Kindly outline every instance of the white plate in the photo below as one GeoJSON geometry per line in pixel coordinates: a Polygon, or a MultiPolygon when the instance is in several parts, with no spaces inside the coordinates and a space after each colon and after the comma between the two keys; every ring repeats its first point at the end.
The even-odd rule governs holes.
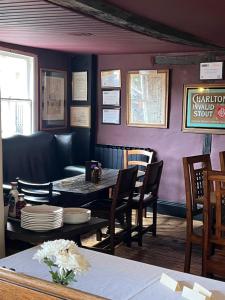
{"type": "Polygon", "coordinates": [[[22,228],[33,231],[40,232],[44,232],[49,231],[60,228],[61,227],[63,226],[61,226],[56,228],[37,228],[25,227],[21,226],[22,228]]]}
{"type": "Polygon", "coordinates": [[[66,224],[80,224],[85,223],[89,221],[91,217],[91,210],[83,208],[64,208],[63,222],[66,224]]]}
{"type": "Polygon", "coordinates": [[[46,205],[36,205],[34,206],[28,206],[24,207],[21,211],[22,213],[35,214],[45,214],[43,215],[50,214],[56,214],[61,213],[63,212],[63,208],[54,206],[46,205]]]}

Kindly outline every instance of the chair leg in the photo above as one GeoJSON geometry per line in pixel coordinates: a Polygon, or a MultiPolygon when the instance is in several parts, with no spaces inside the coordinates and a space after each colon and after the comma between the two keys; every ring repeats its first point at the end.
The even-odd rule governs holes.
{"type": "Polygon", "coordinates": [[[113,224],[111,223],[109,231],[110,233],[110,246],[109,244],[110,250],[110,254],[114,255],[115,251],[115,220],[113,224]]]}
{"type": "Polygon", "coordinates": [[[192,248],[192,242],[189,240],[186,241],[185,254],[185,259],[184,268],[184,272],[189,273],[190,273],[191,258],[192,248]]]}
{"type": "Polygon", "coordinates": [[[98,229],[96,232],[96,240],[98,241],[102,241],[102,237],[103,235],[101,229],[98,229]]]}
{"type": "Polygon", "coordinates": [[[141,246],[142,246],[142,238],[143,222],[143,210],[144,209],[140,208],[138,210],[138,245],[141,246]]]}
{"type": "Polygon", "coordinates": [[[153,206],[153,220],[152,235],[155,236],[156,236],[157,218],[157,201],[154,201],[153,206]]]}
{"type": "Polygon", "coordinates": [[[132,216],[131,218],[132,210],[130,209],[129,208],[126,212],[126,221],[127,225],[126,223],[127,227],[126,229],[127,233],[126,236],[127,236],[126,240],[128,248],[129,247],[131,247],[131,238],[132,222],[132,216]]]}

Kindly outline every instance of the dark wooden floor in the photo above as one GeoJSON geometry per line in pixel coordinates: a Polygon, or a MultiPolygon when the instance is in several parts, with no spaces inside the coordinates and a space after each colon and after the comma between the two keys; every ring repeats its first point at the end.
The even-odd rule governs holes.
{"type": "MultiPolygon", "coordinates": [[[[152,237],[151,233],[144,234],[143,246],[139,247],[136,242],[133,242],[131,248],[129,248],[124,245],[120,245],[116,250],[116,255],[121,257],[138,261],[163,267],[179,271],[183,271],[184,263],[185,237],[185,233],[186,223],[185,219],[177,218],[169,216],[163,215],[158,215],[157,237],[152,237]]],[[[195,246],[193,248],[192,262],[191,273],[198,275],[202,274],[201,273],[201,252],[199,247],[195,246]]],[[[82,244],[89,246],[96,242],[95,237],[92,236],[84,240],[82,244]]],[[[152,220],[148,217],[144,222],[149,222],[152,220]]],[[[196,221],[195,226],[199,226],[199,222],[196,221]]]]}

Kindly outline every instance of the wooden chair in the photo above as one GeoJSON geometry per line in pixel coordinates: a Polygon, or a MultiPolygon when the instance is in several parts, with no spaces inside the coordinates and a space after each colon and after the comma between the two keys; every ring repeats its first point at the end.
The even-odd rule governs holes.
{"type": "Polygon", "coordinates": [[[126,169],[130,166],[136,166],[146,168],[148,164],[152,162],[153,155],[153,151],[151,151],[140,149],[134,149],[130,150],[124,150],[124,156],[123,154],[124,162],[124,169],[126,169]]]}
{"type": "Polygon", "coordinates": [[[225,263],[224,259],[225,255],[225,225],[224,220],[225,188],[224,190],[225,182],[225,172],[215,171],[203,171],[204,181],[204,213],[203,215],[204,219],[203,242],[204,240],[203,251],[203,276],[210,276],[214,275],[225,278],[225,263]],[[213,186],[215,190],[216,200],[213,206],[210,200],[211,191],[213,186]]]}
{"type": "Polygon", "coordinates": [[[53,186],[51,182],[47,183],[39,184],[28,182],[18,179],[17,180],[19,193],[22,193],[26,196],[24,197],[26,202],[34,205],[47,204],[57,204],[58,199],[60,198],[61,194],[57,192],[53,192],[53,186]]]}
{"type": "Polygon", "coordinates": [[[34,300],[61,300],[65,299],[70,300],[93,300],[104,299],[104,298],[87,293],[83,292],[79,290],[66,287],[53,283],[30,276],[25,275],[10,271],[4,268],[0,268],[0,292],[2,300],[34,300]]]}
{"type": "Polygon", "coordinates": [[[203,185],[203,170],[212,170],[211,164],[210,155],[206,154],[205,155],[201,155],[183,158],[183,165],[185,186],[186,196],[186,223],[187,221],[186,230],[186,242],[185,255],[184,272],[190,272],[192,246],[192,244],[197,244],[202,246],[203,244],[202,234],[199,235],[198,233],[194,232],[193,225],[193,218],[197,215],[203,214],[203,198],[204,194],[203,185]]]}
{"type": "Polygon", "coordinates": [[[138,242],[139,246],[142,246],[142,235],[148,231],[152,232],[153,236],[156,236],[157,214],[157,209],[158,191],[162,172],[163,166],[163,161],[153,163],[149,164],[148,163],[145,173],[143,184],[140,190],[140,194],[134,197],[132,201],[132,209],[136,209],[138,212],[138,220],[137,224],[138,234],[138,242]],[[148,207],[152,207],[153,213],[153,222],[149,226],[143,227],[143,209],[148,207]]]}
{"type": "Polygon", "coordinates": [[[128,246],[130,246],[131,240],[131,204],[133,196],[137,174],[137,166],[127,169],[120,170],[118,175],[117,182],[113,190],[112,199],[99,199],[87,204],[82,206],[91,209],[92,215],[103,218],[107,218],[109,221],[108,237],[99,243],[98,243],[97,247],[102,247],[102,249],[109,253],[114,254],[116,243],[117,237],[121,241],[126,235],[126,241],[128,246]],[[115,229],[115,224],[116,220],[120,219],[125,214],[126,216],[126,224],[124,224],[122,234],[116,234],[115,229]]]}

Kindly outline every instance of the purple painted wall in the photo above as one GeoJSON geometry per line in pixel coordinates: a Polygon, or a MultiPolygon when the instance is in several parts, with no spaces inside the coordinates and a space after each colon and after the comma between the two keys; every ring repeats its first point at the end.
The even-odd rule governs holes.
{"type": "MultiPolygon", "coordinates": [[[[128,71],[144,69],[153,69],[158,67],[153,66],[151,56],[146,54],[136,54],[134,55],[100,55],[98,58],[98,66],[99,70],[115,69],[120,69],[122,76],[121,103],[121,125],[107,125],[101,124],[101,102],[100,75],[98,85],[98,113],[97,136],[97,143],[102,144],[125,145],[130,146],[149,147],[155,149],[159,160],[164,159],[164,167],[159,194],[160,199],[177,202],[185,202],[183,173],[181,157],[186,156],[197,155],[202,153],[204,135],[200,134],[184,133],[181,131],[182,121],[182,110],[183,84],[199,83],[199,65],[194,65],[160,66],[161,69],[170,68],[169,103],[170,103],[169,120],[169,125],[168,129],[143,128],[131,127],[126,126],[126,75],[128,71]]],[[[225,140],[224,135],[214,135],[212,143],[212,163],[214,168],[219,168],[219,159],[218,152],[225,149],[225,140]]]]}

